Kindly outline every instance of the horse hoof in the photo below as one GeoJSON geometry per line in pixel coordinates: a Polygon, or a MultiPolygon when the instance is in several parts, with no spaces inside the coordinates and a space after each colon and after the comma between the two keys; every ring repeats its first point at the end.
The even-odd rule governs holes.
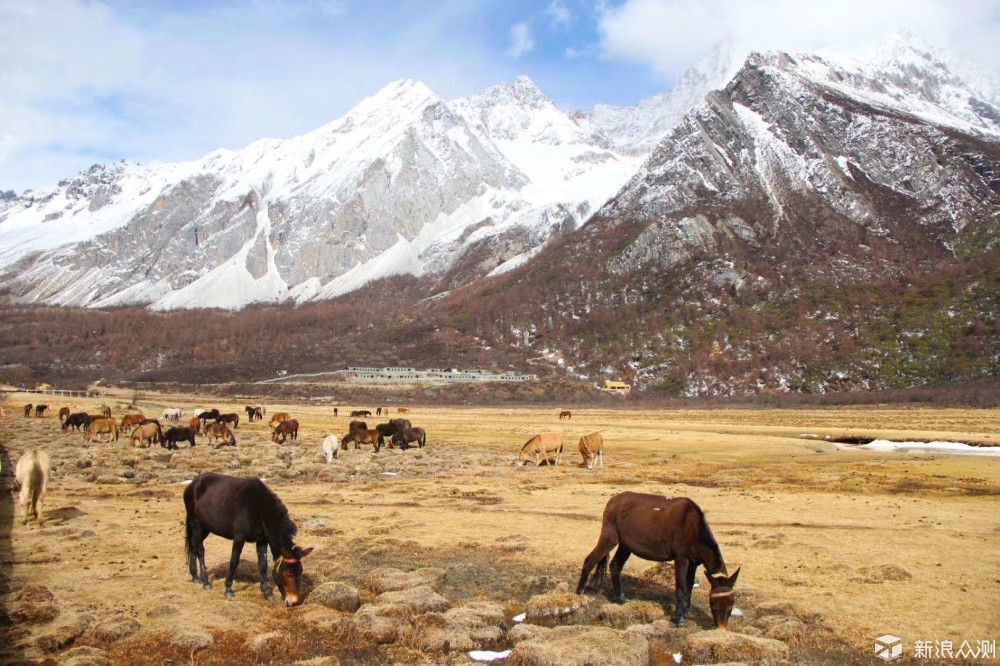
{"type": "Polygon", "coordinates": [[[227,590],[225,593],[225,597],[228,599],[233,599],[234,597],[234,592],[231,590],[227,590]]]}
{"type": "Polygon", "coordinates": [[[673,620],[674,624],[678,627],[682,627],[685,625],[685,621],[683,616],[677,616],[679,617],[674,617],[673,620]]]}
{"type": "Polygon", "coordinates": [[[623,604],[627,603],[627,598],[623,595],[614,599],[614,602],[618,604],[623,604]]]}
{"type": "Polygon", "coordinates": [[[273,594],[269,592],[263,594],[266,601],[270,602],[274,602],[275,598],[273,594]]]}
{"type": "Polygon", "coordinates": [[[209,583],[206,583],[202,585],[205,590],[210,590],[212,589],[212,585],[209,583]]]}

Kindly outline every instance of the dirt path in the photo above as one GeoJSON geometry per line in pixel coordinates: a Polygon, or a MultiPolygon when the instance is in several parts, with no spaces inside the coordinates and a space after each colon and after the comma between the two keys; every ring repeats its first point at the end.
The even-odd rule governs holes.
{"type": "MultiPolygon", "coordinates": [[[[450,611],[485,601],[504,609],[495,633],[481,633],[484,648],[508,647],[510,621],[535,595],[572,591],[584,557],[596,542],[600,515],[609,496],[626,489],[693,497],[705,511],[731,571],[742,566],[734,631],[783,641],[793,663],[871,663],[871,639],[889,633],[903,638],[908,651],[916,641],[980,641],[1000,638],[1000,466],[995,458],[846,451],[822,439],[826,435],[958,440],[1000,444],[1000,415],[995,411],[901,409],[644,412],[574,409],[571,420],[558,421],[559,409],[415,409],[407,416],[429,432],[424,450],[347,451],[327,466],[319,444],[328,433],[344,433],[349,419],[318,406],[268,405],[268,412],[288,411],[303,423],[299,441],[273,445],[266,424],[240,423],[237,448],[212,449],[200,438],[194,450],[132,449],[126,441],[86,444],[78,433],[61,431],[55,418],[23,419],[12,400],[0,425],[4,488],[11,488],[11,466],[29,445],[44,445],[55,465],[43,525],[13,523],[16,495],[0,505],[1,629],[10,635],[0,652],[6,663],[53,659],[75,663],[283,663],[334,656],[346,663],[469,663],[464,650],[441,647],[432,629],[451,626],[450,611]],[[299,527],[298,543],[317,549],[305,562],[307,589],[319,592],[291,611],[262,600],[251,549],[245,550],[231,602],[221,592],[231,544],[215,536],[206,542],[213,591],[189,583],[183,552],[183,482],[206,470],[262,477],[283,500],[299,527]],[[392,615],[392,640],[370,612],[387,579],[386,567],[406,572],[426,569],[432,583],[406,613],[392,615]],[[515,452],[533,433],[562,432],[572,443],[558,466],[514,469],[515,452]],[[606,441],[606,468],[591,472],[581,467],[575,440],[600,429],[606,441]],[[357,590],[360,611],[338,610],[318,602],[335,581],[357,590]]],[[[673,583],[669,569],[632,557],[625,569],[627,595],[670,609],[673,583]]],[[[695,592],[693,620],[686,629],[662,630],[650,642],[651,663],[666,663],[688,636],[711,626],[703,587],[695,592]]],[[[242,413],[242,406],[194,396],[152,398],[142,405],[151,417],[165,406],[209,405],[242,413]]],[[[588,606],[562,622],[612,625],[604,593],[594,592],[588,606]]]]}

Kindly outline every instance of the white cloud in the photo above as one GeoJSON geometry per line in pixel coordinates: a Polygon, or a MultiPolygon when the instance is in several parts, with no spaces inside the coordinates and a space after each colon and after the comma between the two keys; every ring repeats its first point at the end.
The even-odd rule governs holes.
{"type": "Polygon", "coordinates": [[[546,9],[546,12],[554,25],[558,27],[564,27],[569,25],[573,18],[572,14],[562,0],[551,0],[546,9]]]}
{"type": "Polygon", "coordinates": [[[516,59],[533,50],[535,45],[529,25],[523,22],[518,23],[511,27],[510,32],[510,45],[508,49],[508,55],[516,59]]]}
{"type": "Polygon", "coordinates": [[[620,5],[603,4],[599,6],[599,28],[604,55],[609,58],[630,60],[651,67],[666,80],[671,82],[720,41],[729,38],[747,49],[824,50],[859,54],[896,32],[907,31],[944,48],[964,52],[983,66],[997,70],[1000,65],[1000,21],[996,0],[964,0],[960,6],[950,0],[839,0],[835,2],[802,2],[798,0],[627,0],[620,5]]]}
{"type": "Polygon", "coordinates": [[[0,0],[0,190],[46,187],[95,163],[120,159],[178,161],[197,159],[219,147],[240,148],[262,137],[291,137],[333,120],[386,83],[399,78],[419,78],[444,98],[474,92],[511,75],[486,45],[485,31],[498,28],[475,23],[482,10],[463,2],[440,3],[419,12],[385,18],[385,11],[323,0],[306,3],[265,0],[252,2],[103,4],[100,0],[0,0]],[[472,26],[457,32],[454,25],[472,26]]]}

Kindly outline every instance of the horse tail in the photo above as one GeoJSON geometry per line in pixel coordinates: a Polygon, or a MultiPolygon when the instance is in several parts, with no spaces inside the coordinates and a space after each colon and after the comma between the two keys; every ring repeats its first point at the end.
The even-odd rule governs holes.
{"type": "Polygon", "coordinates": [[[598,563],[594,575],[594,579],[597,585],[603,584],[609,561],[609,555],[606,554],[598,563]]]}
{"type": "Polygon", "coordinates": [[[420,443],[420,447],[423,448],[426,444],[426,432],[422,432],[421,434],[420,443]]]}
{"type": "Polygon", "coordinates": [[[193,551],[194,515],[194,501],[193,484],[188,484],[183,494],[183,497],[186,509],[185,532],[185,541],[184,545],[186,558],[189,559],[193,551]]]}

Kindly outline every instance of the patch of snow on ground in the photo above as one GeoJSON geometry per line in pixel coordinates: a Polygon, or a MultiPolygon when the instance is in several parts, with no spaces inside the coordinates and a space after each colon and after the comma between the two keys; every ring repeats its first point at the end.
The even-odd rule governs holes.
{"type": "Polygon", "coordinates": [[[857,448],[880,451],[892,451],[930,453],[949,453],[986,456],[1000,456],[1000,447],[979,447],[959,442],[938,441],[928,442],[896,442],[888,440],[875,440],[865,445],[861,445],[857,448]]]}

